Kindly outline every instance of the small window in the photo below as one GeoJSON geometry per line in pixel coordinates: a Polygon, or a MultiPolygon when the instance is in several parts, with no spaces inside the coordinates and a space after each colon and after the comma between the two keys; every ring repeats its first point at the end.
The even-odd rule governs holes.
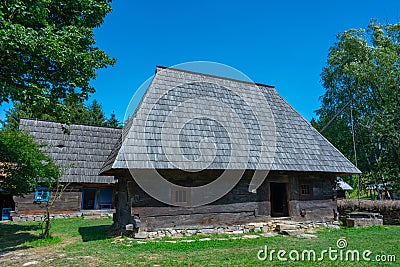
{"type": "Polygon", "coordinates": [[[190,198],[191,194],[190,190],[184,190],[180,189],[176,190],[177,189],[172,189],[171,195],[172,199],[171,198],[172,203],[181,204],[185,204],[183,203],[189,204],[191,199],[190,198]]]}
{"type": "Polygon", "coordinates": [[[49,188],[45,187],[39,187],[37,188],[36,188],[34,196],[34,203],[48,202],[50,194],[50,192],[49,188]]]}
{"type": "Polygon", "coordinates": [[[311,195],[310,185],[308,184],[302,184],[300,190],[301,195],[311,195]]]}

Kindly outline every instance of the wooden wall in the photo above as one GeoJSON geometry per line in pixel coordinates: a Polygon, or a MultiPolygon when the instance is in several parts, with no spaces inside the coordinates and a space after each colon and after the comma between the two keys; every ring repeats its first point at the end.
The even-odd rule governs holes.
{"type": "MultiPolygon", "coordinates": [[[[79,211],[81,207],[81,186],[74,185],[70,185],[65,191],[62,195],[61,199],[55,201],[54,205],[51,212],[70,212],[79,211]]],[[[40,207],[40,205],[33,203],[34,199],[34,193],[32,193],[24,196],[25,197],[20,197],[14,196],[15,208],[15,213],[20,214],[38,214],[43,213],[44,209],[40,207]]]]}
{"type": "MultiPolygon", "coordinates": [[[[73,183],[65,190],[60,199],[55,201],[54,205],[51,209],[51,213],[66,213],[80,211],[82,203],[82,188],[113,188],[114,185],[98,184],[81,184],[73,183]]],[[[25,195],[24,197],[20,197],[14,196],[13,198],[15,205],[15,214],[40,214],[44,212],[44,208],[37,204],[34,204],[34,193],[30,193],[25,195]]],[[[99,190],[97,190],[98,195],[96,199],[99,199],[99,190]]],[[[97,202],[97,209],[99,208],[98,201],[97,202]]]]}
{"type": "MultiPolygon", "coordinates": [[[[148,230],[173,227],[188,227],[202,225],[230,225],[250,222],[265,221],[271,218],[271,207],[269,182],[287,183],[287,199],[289,210],[289,215],[300,220],[332,220],[334,213],[332,209],[336,209],[336,201],[333,196],[334,195],[332,183],[333,175],[325,174],[290,173],[286,172],[271,172],[262,185],[258,188],[257,193],[249,193],[248,186],[254,171],[246,171],[238,184],[227,194],[220,199],[210,204],[198,207],[188,208],[171,206],[154,199],[141,189],[131,177],[129,172],[119,175],[116,190],[116,197],[117,201],[114,227],[123,228],[127,223],[132,223],[134,217],[140,218],[142,228],[148,230]],[[308,183],[312,188],[313,196],[308,199],[302,199],[299,194],[299,184],[308,183]],[[305,215],[301,216],[301,210],[305,210],[305,215]]],[[[183,186],[195,186],[209,183],[218,175],[219,171],[211,171],[182,176],[180,171],[159,171],[167,180],[183,186]]]]}

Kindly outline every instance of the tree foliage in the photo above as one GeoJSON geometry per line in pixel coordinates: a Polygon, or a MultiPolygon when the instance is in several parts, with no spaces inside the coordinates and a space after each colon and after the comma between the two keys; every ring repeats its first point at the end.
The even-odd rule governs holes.
{"type": "Polygon", "coordinates": [[[0,188],[2,188],[4,194],[19,195],[23,195],[32,191],[36,186],[41,185],[48,186],[59,180],[60,174],[60,170],[52,160],[52,159],[41,151],[41,145],[35,142],[34,138],[20,131],[17,131],[9,127],[0,129],[0,172],[2,175],[0,178],[0,188]]]}
{"type": "MultiPolygon", "coordinates": [[[[64,103],[67,110],[69,110],[69,123],[92,125],[93,126],[121,127],[121,123],[117,119],[114,113],[110,114],[112,115],[108,119],[104,112],[100,103],[96,100],[94,100],[90,103],[88,105],[81,101],[74,102],[67,99],[64,103]]],[[[19,121],[20,118],[34,118],[43,120],[54,121],[58,121],[57,117],[47,110],[41,110],[31,109],[29,105],[24,104],[20,103],[15,103],[13,108],[7,111],[5,124],[13,128],[18,129],[19,121]]]]}
{"type": "Polygon", "coordinates": [[[354,162],[354,154],[351,133],[351,110],[353,115],[356,149],[360,169],[365,173],[380,180],[384,179],[399,183],[400,179],[400,24],[380,24],[375,21],[371,21],[367,29],[352,29],[338,35],[336,43],[330,48],[327,63],[322,73],[322,81],[326,91],[321,98],[322,104],[320,109],[316,111],[319,120],[313,122],[317,129],[322,127],[345,105],[350,101],[350,105],[333,123],[324,134],[329,140],[354,162]]]}
{"type": "Polygon", "coordinates": [[[110,0],[84,0],[80,1],[60,0],[2,0],[0,4],[0,105],[4,102],[17,102],[28,106],[35,114],[40,110],[45,110],[59,121],[69,122],[69,111],[64,103],[65,99],[76,99],[82,102],[88,98],[89,94],[94,92],[94,88],[88,82],[96,77],[96,70],[113,64],[114,60],[95,46],[93,28],[100,26],[106,14],[111,11],[110,0]]]}

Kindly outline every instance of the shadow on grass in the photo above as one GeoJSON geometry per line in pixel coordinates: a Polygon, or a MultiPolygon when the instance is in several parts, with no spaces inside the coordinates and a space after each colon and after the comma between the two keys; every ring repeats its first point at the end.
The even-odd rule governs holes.
{"type": "Polygon", "coordinates": [[[38,239],[38,233],[32,233],[32,232],[40,230],[39,224],[35,225],[26,225],[16,224],[0,223],[0,254],[10,251],[25,249],[29,247],[27,246],[17,247],[24,243],[32,241],[38,239]]]}
{"type": "Polygon", "coordinates": [[[85,242],[100,240],[103,240],[108,238],[107,235],[108,230],[110,229],[110,225],[99,225],[97,226],[79,227],[79,232],[82,237],[82,241],[85,242]]]}

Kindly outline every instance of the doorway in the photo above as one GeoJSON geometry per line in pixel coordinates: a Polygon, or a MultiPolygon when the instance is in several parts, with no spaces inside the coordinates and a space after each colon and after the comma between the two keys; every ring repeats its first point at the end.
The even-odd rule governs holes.
{"type": "Polygon", "coordinates": [[[9,212],[13,210],[15,210],[15,204],[13,200],[13,196],[11,195],[4,195],[0,193],[0,220],[8,220],[10,219],[10,215],[9,212]]]}
{"type": "Polygon", "coordinates": [[[96,203],[97,189],[95,188],[84,188],[81,190],[83,190],[82,209],[85,210],[91,210],[96,209],[96,203]]]}
{"type": "Polygon", "coordinates": [[[288,212],[287,190],[287,184],[285,183],[270,183],[270,190],[271,212],[271,216],[274,217],[284,217],[289,215],[288,212]]]}

